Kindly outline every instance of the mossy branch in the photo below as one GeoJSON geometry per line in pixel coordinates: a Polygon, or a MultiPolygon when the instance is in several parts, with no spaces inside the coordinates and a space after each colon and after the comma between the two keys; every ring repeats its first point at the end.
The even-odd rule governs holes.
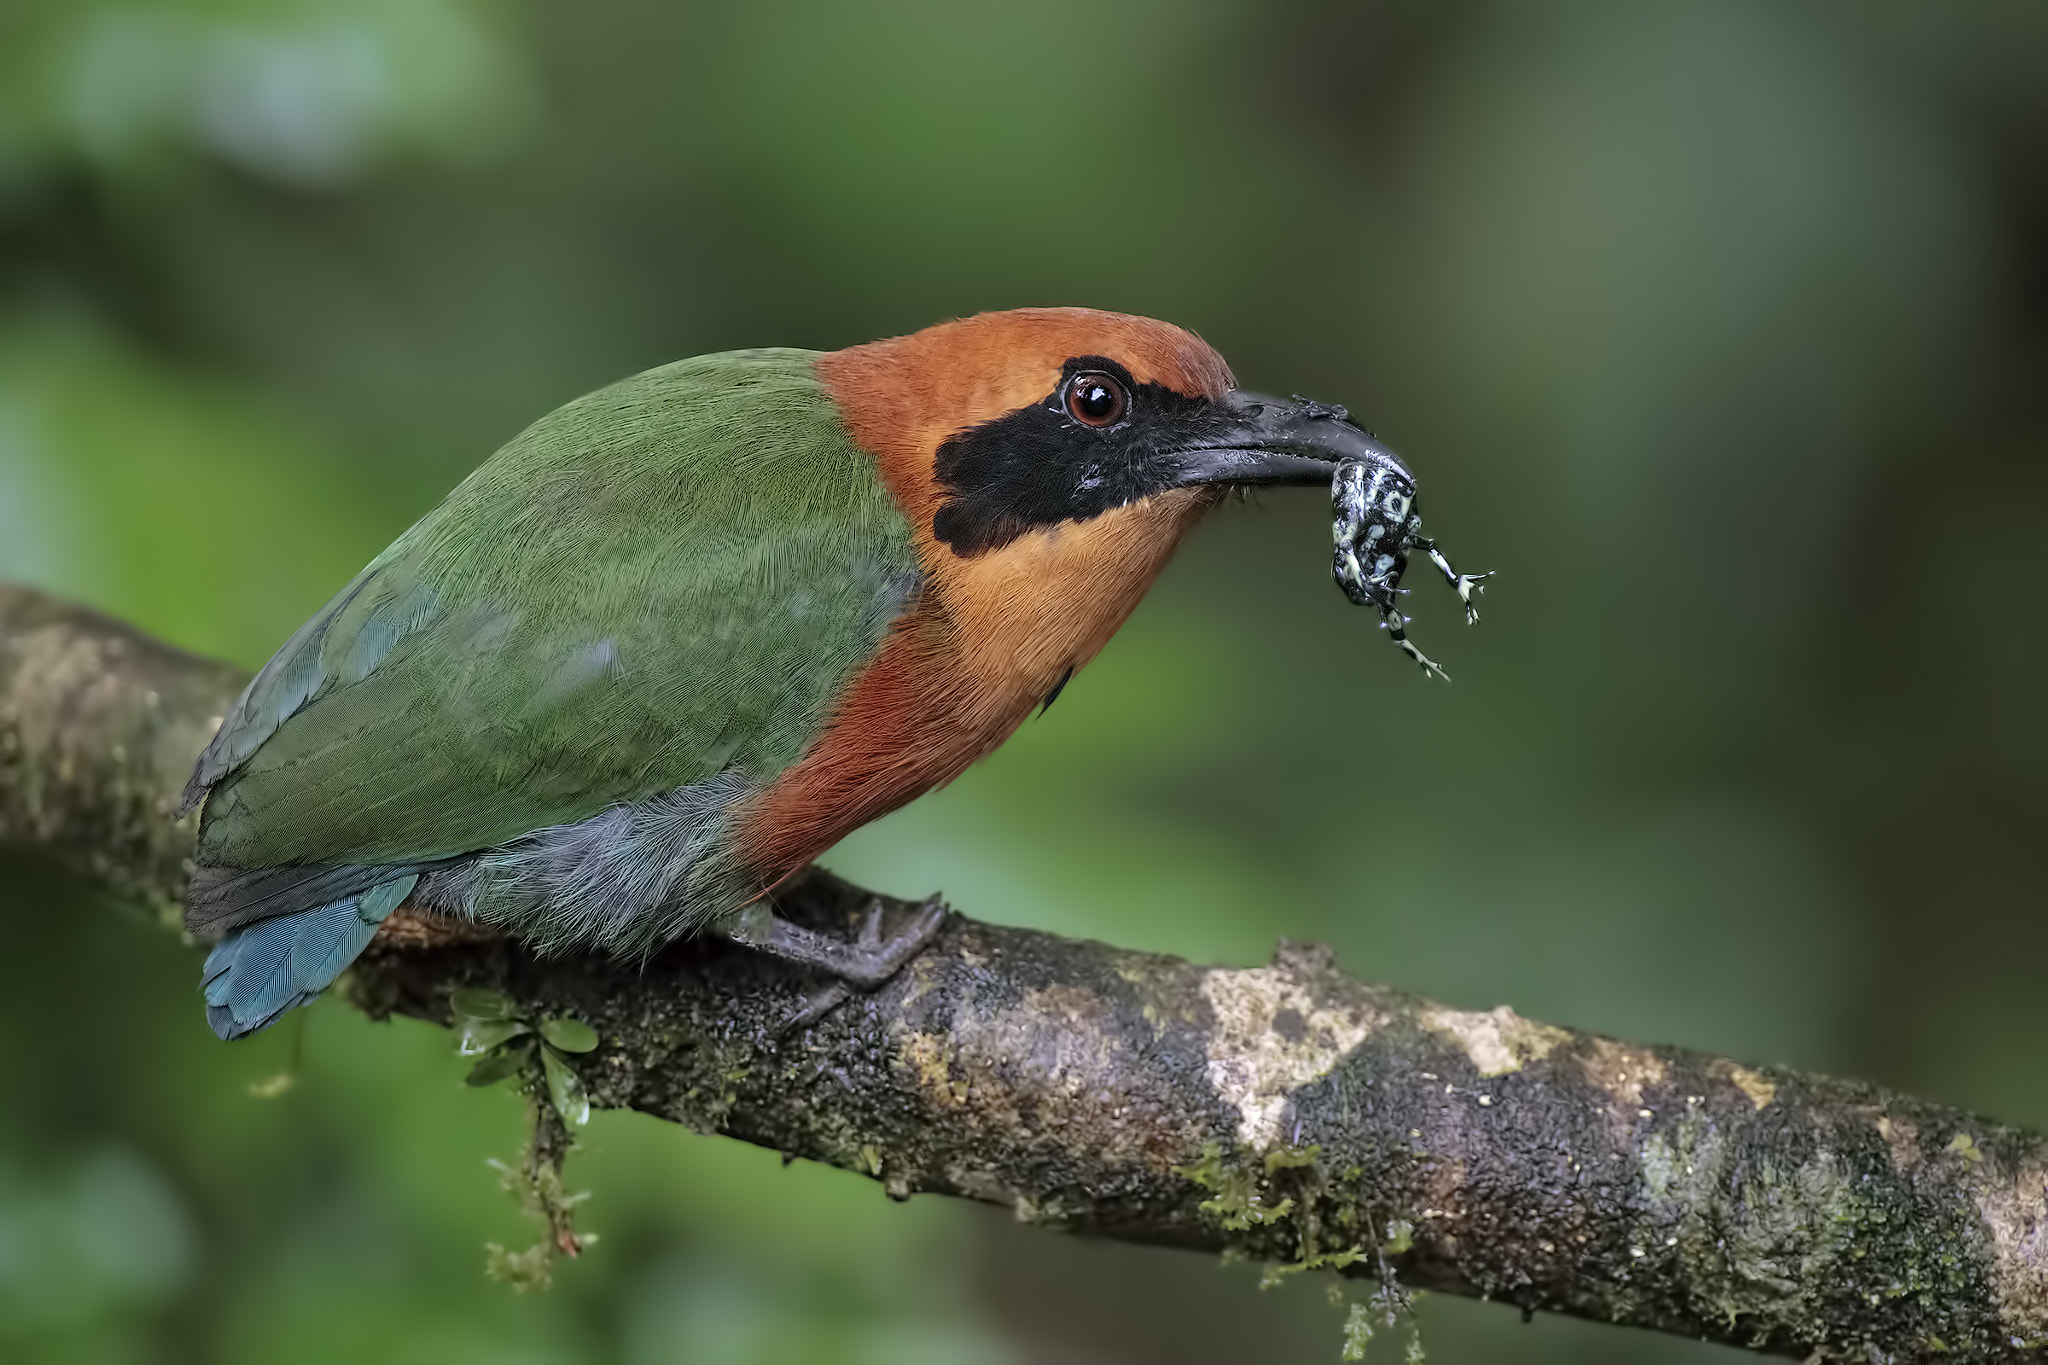
{"type": "MultiPolygon", "coordinates": [[[[872,1176],[894,1197],[929,1191],[1011,1205],[1026,1220],[1127,1241],[1203,1249],[1369,1277],[1390,1268],[1403,1283],[1825,1361],[2035,1359],[2048,1343],[2048,1150],[2038,1136],[1856,1084],[1538,1025],[1503,1009],[1469,1014],[1343,976],[1323,950],[1284,946],[1269,966],[1223,969],[960,918],[894,983],[799,1032],[779,1031],[816,983],[777,962],[710,941],[676,945],[645,969],[588,956],[538,960],[515,945],[400,912],[357,966],[353,994],[361,1008],[446,1022],[455,986],[504,990],[528,1016],[587,1019],[604,1041],[578,1063],[594,1104],[629,1108],[872,1176]]],[[[119,624],[24,590],[0,588],[0,835],[169,912],[182,896],[192,829],[168,818],[191,763],[245,675],[166,648],[119,624]]],[[[783,914],[850,934],[869,893],[817,871],[777,895],[783,914]]]]}

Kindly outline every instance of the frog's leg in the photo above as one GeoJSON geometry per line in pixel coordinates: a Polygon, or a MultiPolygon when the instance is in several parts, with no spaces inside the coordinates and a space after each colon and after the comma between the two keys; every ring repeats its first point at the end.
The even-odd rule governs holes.
{"type": "Polygon", "coordinates": [[[1416,645],[1406,637],[1405,626],[1408,619],[1397,610],[1383,610],[1382,626],[1389,631],[1391,639],[1405,652],[1417,661],[1427,675],[1433,675],[1449,682],[1449,676],[1439,665],[1422,653],[1416,645]]]}
{"type": "Polygon", "coordinates": [[[1410,544],[1423,550],[1454,588],[1464,606],[1468,625],[1477,623],[1478,610],[1474,599],[1484,590],[1484,580],[1492,576],[1492,571],[1475,575],[1465,575],[1456,571],[1432,539],[1413,537],[1410,544]]]}

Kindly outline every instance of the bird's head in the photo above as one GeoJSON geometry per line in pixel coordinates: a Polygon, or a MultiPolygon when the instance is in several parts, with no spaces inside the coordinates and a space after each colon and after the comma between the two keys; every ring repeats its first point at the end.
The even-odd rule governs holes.
{"type": "Polygon", "coordinates": [[[1341,409],[1299,399],[1286,401],[1239,390],[1222,358],[1195,334],[1159,321],[1082,308],[1037,308],[983,314],[825,356],[819,369],[859,443],[876,454],[885,477],[931,547],[966,559],[981,556],[1037,532],[1094,521],[1123,508],[1146,506],[1182,526],[1230,485],[1329,484],[1340,460],[1358,460],[1387,469],[1387,485],[1414,489],[1407,469],[1341,409]]]}

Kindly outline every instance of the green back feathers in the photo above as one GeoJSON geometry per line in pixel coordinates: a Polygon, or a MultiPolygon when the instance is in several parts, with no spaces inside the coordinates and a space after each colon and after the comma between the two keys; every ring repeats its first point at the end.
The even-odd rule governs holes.
{"type": "Polygon", "coordinates": [[[812,372],[812,352],[759,349],[697,358],[654,369],[566,405],[515,438],[378,558],[260,673],[201,762],[190,796],[211,790],[199,860],[225,867],[414,862],[494,847],[526,833],[727,773],[764,785],[803,752],[851,675],[873,655],[919,572],[907,526],[812,372]]]}

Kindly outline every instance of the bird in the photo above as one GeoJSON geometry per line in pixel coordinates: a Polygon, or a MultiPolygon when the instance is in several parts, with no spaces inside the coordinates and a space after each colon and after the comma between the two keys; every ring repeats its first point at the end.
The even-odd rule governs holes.
{"type": "Polygon", "coordinates": [[[776,916],[772,890],[855,829],[952,780],[1053,699],[1126,620],[1191,527],[1235,487],[1328,484],[1341,462],[1392,457],[1341,408],[1241,391],[1220,354],[1193,333],[1163,321],[1080,307],[989,311],[837,351],[749,348],[676,361],[609,385],[544,415],[485,461],[290,636],[226,713],[185,789],[178,817],[200,810],[185,924],[212,947],[201,974],[208,1023],[225,1040],[256,1033],[329,987],[397,908],[485,925],[545,952],[600,949],[630,960],[696,931],[714,932],[821,972],[841,991],[884,983],[939,932],[946,910],[934,900],[885,938],[878,911],[852,943],[776,916]]]}

